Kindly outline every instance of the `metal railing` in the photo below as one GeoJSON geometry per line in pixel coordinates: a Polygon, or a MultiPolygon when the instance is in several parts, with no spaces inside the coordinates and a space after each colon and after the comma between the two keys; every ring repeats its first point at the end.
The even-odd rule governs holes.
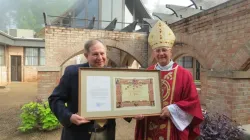
{"type": "Polygon", "coordinates": [[[135,21],[131,23],[118,21],[117,18],[113,19],[112,21],[104,20],[97,20],[94,16],[92,19],[80,18],[69,16],[71,15],[65,16],[60,16],[48,15],[45,13],[43,13],[44,21],[45,26],[58,26],[63,27],[82,28],[90,29],[105,30],[111,30],[126,31],[126,30],[129,32],[133,31],[148,32],[149,28],[151,27],[150,24],[147,23],[143,21],[142,22],[136,21],[135,21]],[[137,27],[138,29],[138,30],[136,29],[137,27]]]}

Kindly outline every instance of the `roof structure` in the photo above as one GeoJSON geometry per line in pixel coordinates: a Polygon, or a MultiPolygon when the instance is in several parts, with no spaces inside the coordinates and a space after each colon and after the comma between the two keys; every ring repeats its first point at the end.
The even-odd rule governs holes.
{"type": "MultiPolygon", "coordinates": [[[[137,24],[142,28],[139,30],[135,30],[137,31],[147,32],[149,27],[154,25],[158,19],[165,21],[168,25],[179,21],[183,19],[199,13],[205,10],[209,9],[230,0],[125,0],[125,4],[133,17],[134,21],[120,31],[133,32],[137,24]]],[[[71,18],[74,18],[85,8],[86,4],[83,0],[77,0],[75,4],[63,14],[55,19],[49,24],[54,25],[67,25],[72,26],[70,24],[71,18]]],[[[114,30],[116,26],[117,20],[115,17],[104,30],[114,30]]],[[[93,19],[89,23],[89,25],[84,28],[93,29],[96,20],[93,16],[93,19]]],[[[47,21],[46,18],[47,16],[44,12],[45,25],[47,25],[47,21]]]]}
{"type": "Polygon", "coordinates": [[[144,18],[144,20],[146,20],[148,22],[154,23],[155,20],[162,20],[169,24],[174,23],[178,21],[191,16],[195,14],[197,14],[205,10],[209,9],[225,2],[230,1],[228,0],[154,0],[156,1],[148,0],[140,0],[144,6],[145,6],[152,18],[144,18]]]}

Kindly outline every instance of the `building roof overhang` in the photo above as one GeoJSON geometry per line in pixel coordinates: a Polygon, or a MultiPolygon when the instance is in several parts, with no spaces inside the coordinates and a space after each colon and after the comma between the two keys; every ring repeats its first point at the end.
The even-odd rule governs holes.
{"type": "Polygon", "coordinates": [[[7,45],[15,46],[30,47],[45,47],[45,40],[42,38],[20,38],[11,36],[1,31],[0,32],[0,44],[7,45]]]}

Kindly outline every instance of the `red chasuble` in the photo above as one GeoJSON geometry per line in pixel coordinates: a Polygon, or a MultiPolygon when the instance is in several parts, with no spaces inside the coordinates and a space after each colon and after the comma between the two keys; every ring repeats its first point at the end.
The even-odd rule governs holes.
{"type": "MultiPolygon", "coordinates": [[[[161,71],[161,79],[163,99],[163,107],[167,106],[171,104],[175,104],[181,109],[185,112],[193,116],[193,119],[189,126],[183,131],[179,131],[172,122],[170,118],[162,119],[158,116],[146,117],[142,120],[136,122],[135,136],[135,140],[194,140],[200,133],[199,124],[203,121],[203,117],[201,107],[196,88],[191,73],[187,70],[180,66],[175,63],[173,65],[173,69],[168,71],[161,71]]],[[[155,69],[157,65],[153,65],[148,68],[150,70],[155,69]]]]}

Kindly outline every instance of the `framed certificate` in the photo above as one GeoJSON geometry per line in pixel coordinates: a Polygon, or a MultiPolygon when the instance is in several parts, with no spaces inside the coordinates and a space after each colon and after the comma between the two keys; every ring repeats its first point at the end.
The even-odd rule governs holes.
{"type": "Polygon", "coordinates": [[[79,68],[79,91],[78,114],[90,120],[116,118],[134,117],[135,115],[142,114],[145,116],[155,116],[160,115],[162,108],[162,102],[160,78],[160,71],[156,70],[130,69],[124,69],[102,68],[87,68],[79,68]]]}

